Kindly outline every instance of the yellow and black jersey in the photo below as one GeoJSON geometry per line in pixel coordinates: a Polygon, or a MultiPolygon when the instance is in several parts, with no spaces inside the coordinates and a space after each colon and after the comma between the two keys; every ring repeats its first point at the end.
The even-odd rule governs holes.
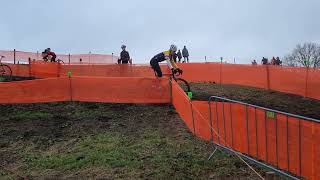
{"type": "Polygon", "coordinates": [[[165,51],[160,53],[153,57],[153,59],[154,59],[158,62],[167,61],[167,63],[170,69],[177,69],[178,67],[176,63],[175,64],[175,60],[176,56],[175,53],[169,50],[167,51],[165,51]]]}

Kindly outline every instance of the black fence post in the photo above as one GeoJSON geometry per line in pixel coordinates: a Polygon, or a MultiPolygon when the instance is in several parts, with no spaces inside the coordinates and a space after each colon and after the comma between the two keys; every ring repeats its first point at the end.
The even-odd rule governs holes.
{"type": "Polygon", "coordinates": [[[14,64],[16,64],[16,49],[14,49],[14,64]]]}

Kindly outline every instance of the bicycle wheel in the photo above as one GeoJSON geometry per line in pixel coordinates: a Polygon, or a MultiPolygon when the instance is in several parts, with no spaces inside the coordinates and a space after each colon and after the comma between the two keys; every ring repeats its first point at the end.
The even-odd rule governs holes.
{"type": "Polygon", "coordinates": [[[9,80],[9,82],[12,78],[12,71],[10,67],[9,66],[4,64],[0,64],[0,75],[1,79],[9,80]]]}
{"type": "Polygon", "coordinates": [[[61,64],[64,64],[64,61],[59,59],[56,61],[61,64]]]}
{"type": "Polygon", "coordinates": [[[189,83],[185,80],[181,78],[174,78],[174,79],[182,88],[186,93],[191,92],[191,89],[189,83]]]}

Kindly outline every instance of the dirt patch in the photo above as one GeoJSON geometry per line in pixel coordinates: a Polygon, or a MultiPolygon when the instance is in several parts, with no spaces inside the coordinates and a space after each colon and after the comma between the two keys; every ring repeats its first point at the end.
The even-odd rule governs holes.
{"type": "Polygon", "coordinates": [[[235,100],[241,101],[252,104],[281,111],[317,119],[320,119],[320,113],[319,115],[320,107],[320,101],[296,95],[283,93],[274,91],[269,91],[262,89],[242,86],[236,85],[223,85],[211,83],[192,83],[190,84],[193,95],[193,100],[199,100],[208,101],[209,97],[213,95],[218,96],[224,97],[235,100]]]}
{"type": "MultiPolygon", "coordinates": [[[[51,179],[86,179],[90,178],[119,179],[229,179],[259,179],[243,163],[233,156],[218,152],[211,161],[206,160],[213,148],[209,143],[199,140],[190,133],[171,105],[139,105],[117,104],[83,103],[72,103],[29,104],[21,105],[0,105],[0,163],[0,179],[7,178],[51,179]]],[[[263,170],[257,168],[260,173],[264,174],[263,170]]]]}

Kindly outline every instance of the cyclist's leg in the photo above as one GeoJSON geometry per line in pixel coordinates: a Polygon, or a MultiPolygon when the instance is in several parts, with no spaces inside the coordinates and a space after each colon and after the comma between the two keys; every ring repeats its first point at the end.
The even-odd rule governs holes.
{"type": "Polygon", "coordinates": [[[153,69],[156,73],[158,77],[162,77],[162,72],[159,64],[156,59],[151,59],[150,64],[153,69]]]}

